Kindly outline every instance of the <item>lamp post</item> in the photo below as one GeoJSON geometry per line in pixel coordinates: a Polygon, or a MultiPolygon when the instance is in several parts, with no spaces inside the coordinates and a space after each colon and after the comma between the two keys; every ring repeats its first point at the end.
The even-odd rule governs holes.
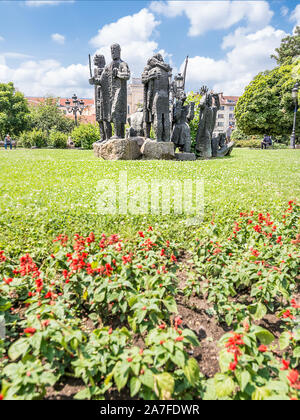
{"type": "Polygon", "coordinates": [[[298,93],[299,83],[297,82],[292,90],[292,96],[295,107],[294,110],[293,129],[292,133],[291,138],[290,144],[291,148],[295,149],[295,137],[296,123],[296,119],[298,107],[298,93]]]}
{"type": "Polygon", "coordinates": [[[73,104],[71,106],[71,103],[69,99],[66,100],[65,103],[67,110],[67,112],[73,112],[73,114],[75,118],[75,123],[76,127],[78,125],[77,118],[77,113],[78,111],[81,116],[85,107],[84,102],[83,100],[79,100],[76,94],[75,93],[72,97],[73,104]]]}

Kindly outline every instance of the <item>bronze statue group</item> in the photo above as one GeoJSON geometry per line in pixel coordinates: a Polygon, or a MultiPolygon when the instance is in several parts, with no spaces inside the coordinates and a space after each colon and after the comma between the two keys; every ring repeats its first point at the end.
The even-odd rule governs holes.
{"type": "MultiPolygon", "coordinates": [[[[131,137],[141,136],[149,139],[152,126],[157,142],[173,142],[175,147],[183,153],[191,153],[191,136],[189,124],[194,118],[194,102],[186,103],[185,83],[187,60],[183,75],[177,74],[172,82],[172,68],[164,60],[161,54],[157,53],[147,61],[147,64],[142,74],[142,82],[144,87],[143,108],[138,110],[136,114],[127,119],[131,126],[127,135],[131,137]]],[[[119,44],[112,44],[111,49],[112,62],[106,66],[104,55],[94,55],[94,73],[93,75],[90,62],[90,70],[91,76],[89,82],[95,86],[95,97],[96,119],[99,124],[100,134],[100,142],[105,142],[112,138],[117,139],[125,138],[125,128],[127,116],[127,82],[130,78],[130,71],[128,65],[121,58],[121,49],[119,44]],[[112,123],[114,127],[114,136],[112,136],[112,123]]],[[[213,138],[213,132],[215,127],[217,112],[220,108],[219,95],[209,91],[204,86],[200,92],[202,96],[200,101],[199,112],[199,123],[197,131],[195,152],[197,157],[203,158],[220,157],[230,153],[232,146],[225,143],[225,134],[213,138]]]]}

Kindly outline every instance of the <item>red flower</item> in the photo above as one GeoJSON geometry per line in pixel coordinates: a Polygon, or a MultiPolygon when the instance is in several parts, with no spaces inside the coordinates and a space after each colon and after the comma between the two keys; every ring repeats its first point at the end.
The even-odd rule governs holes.
{"type": "Polygon", "coordinates": [[[176,262],[177,260],[176,255],[175,257],[173,253],[171,256],[171,261],[176,262]]]}
{"type": "Polygon", "coordinates": [[[25,334],[29,334],[33,335],[36,331],[36,329],[34,328],[29,327],[29,328],[24,329],[24,332],[25,334]]]}
{"type": "Polygon", "coordinates": [[[132,362],[133,359],[130,357],[128,357],[127,360],[129,363],[132,362]]]}
{"type": "Polygon", "coordinates": [[[284,358],[282,361],[282,365],[283,365],[281,369],[282,370],[288,370],[290,363],[290,362],[285,360],[284,358]]]}
{"type": "Polygon", "coordinates": [[[111,326],[108,332],[109,335],[111,335],[113,331],[112,327],[111,326]]]}
{"type": "Polygon", "coordinates": [[[143,312],[144,311],[147,310],[146,306],[142,307],[143,312]]]}
{"type": "Polygon", "coordinates": [[[140,237],[144,238],[144,233],[141,231],[138,232],[138,233],[140,237]]]}
{"type": "Polygon", "coordinates": [[[8,279],[3,278],[3,281],[8,285],[14,280],[12,278],[8,278],[8,279]]]}
{"type": "Polygon", "coordinates": [[[233,361],[235,362],[231,362],[229,365],[229,369],[232,371],[235,371],[236,367],[238,363],[237,361],[233,361]]]}
{"type": "Polygon", "coordinates": [[[266,346],[264,345],[260,345],[258,349],[260,351],[258,352],[264,353],[268,350],[266,346]]]}
{"type": "Polygon", "coordinates": [[[296,389],[300,390],[300,382],[298,378],[299,378],[299,373],[295,370],[291,370],[288,375],[287,378],[289,380],[291,387],[295,388],[296,389]]]}
{"type": "Polygon", "coordinates": [[[292,307],[296,309],[300,309],[300,305],[297,304],[295,299],[292,299],[291,302],[292,307]]]}
{"type": "Polygon", "coordinates": [[[160,343],[160,345],[163,345],[165,341],[163,340],[161,340],[160,343]]]}
{"type": "Polygon", "coordinates": [[[288,318],[292,319],[296,319],[295,318],[291,313],[289,309],[283,313],[282,316],[284,319],[288,318]]]}
{"type": "Polygon", "coordinates": [[[4,399],[4,397],[1,393],[0,396],[0,401],[4,399]]]}
{"type": "Polygon", "coordinates": [[[179,342],[184,340],[184,337],[183,336],[179,336],[177,337],[176,337],[175,341],[179,342]]]}

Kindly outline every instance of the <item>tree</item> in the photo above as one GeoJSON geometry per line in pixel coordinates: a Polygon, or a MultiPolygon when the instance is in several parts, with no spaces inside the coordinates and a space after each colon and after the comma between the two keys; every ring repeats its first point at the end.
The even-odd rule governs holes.
{"type": "Polygon", "coordinates": [[[12,136],[17,136],[24,130],[28,127],[30,118],[29,117],[30,114],[26,99],[25,99],[23,94],[15,89],[13,83],[11,82],[7,84],[0,84],[0,136],[2,140],[8,132],[12,136]]]}
{"type": "Polygon", "coordinates": [[[275,49],[276,53],[271,55],[271,58],[274,58],[277,62],[278,65],[291,64],[292,59],[300,55],[300,25],[295,28],[294,34],[286,37],[282,39],[280,47],[275,49]]]}
{"type": "MultiPolygon", "coordinates": [[[[291,92],[295,82],[300,80],[300,72],[295,70],[299,66],[300,58],[296,58],[291,64],[285,64],[270,71],[266,71],[258,74],[250,84],[246,88],[244,93],[239,99],[235,109],[235,114],[237,125],[242,132],[247,135],[252,135],[256,134],[260,135],[267,134],[278,136],[292,133],[294,106],[292,99],[291,92]]],[[[300,118],[297,118],[296,134],[300,135],[300,118]]]]}
{"type": "Polygon", "coordinates": [[[57,102],[56,98],[45,98],[44,102],[43,102],[37,106],[31,106],[31,124],[32,128],[39,130],[46,131],[49,135],[51,130],[58,131],[62,132],[67,134],[71,132],[75,125],[74,121],[63,114],[61,112],[57,106],[56,102],[57,102]]]}

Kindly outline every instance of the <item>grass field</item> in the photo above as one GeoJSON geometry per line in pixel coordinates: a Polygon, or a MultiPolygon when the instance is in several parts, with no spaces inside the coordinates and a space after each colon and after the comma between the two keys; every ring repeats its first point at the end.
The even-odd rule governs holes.
{"type": "Polygon", "coordinates": [[[91,151],[30,150],[0,151],[0,399],[137,399],[250,400],[281,400],[300,399],[300,356],[299,195],[300,189],[299,174],[300,150],[260,151],[262,150],[234,150],[231,157],[220,160],[189,162],[158,161],[108,162],[96,159],[91,151]],[[101,215],[98,210],[99,193],[97,189],[98,181],[126,179],[137,185],[138,178],[146,181],[143,194],[154,179],[165,180],[166,185],[187,180],[204,180],[204,222],[187,226],[188,214],[144,215],[101,215]]]}
{"type": "Polygon", "coordinates": [[[48,251],[51,239],[59,233],[72,234],[76,233],[87,234],[92,231],[112,233],[117,232],[130,237],[135,230],[150,225],[159,226],[160,231],[177,240],[183,247],[187,247],[190,240],[195,234],[199,235],[206,223],[213,219],[224,226],[224,233],[239,212],[253,209],[275,213],[280,212],[286,202],[299,196],[300,190],[300,151],[283,150],[269,151],[242,149],[235,149],[230,158],[191,162],[153,161],[102,161],[95,158],[92,151],[52,150],[32,150],[0,151],[0,249],[4,249],[14,254],[29,251],[41,256],[48,251]],[[127,171],[128,180],[139,178],[145,179],[149,185],[153,178],[166,179],[203,179],[205,194],[205,215],[203,224],[187,229],[184,214],[180,215],[154,216],[150,214],[142,216],[103,216],[97,212],[97,200],[99,196],[96,190],[97,182],[105,178],[118,181],[120,171],[127,171]]]}

